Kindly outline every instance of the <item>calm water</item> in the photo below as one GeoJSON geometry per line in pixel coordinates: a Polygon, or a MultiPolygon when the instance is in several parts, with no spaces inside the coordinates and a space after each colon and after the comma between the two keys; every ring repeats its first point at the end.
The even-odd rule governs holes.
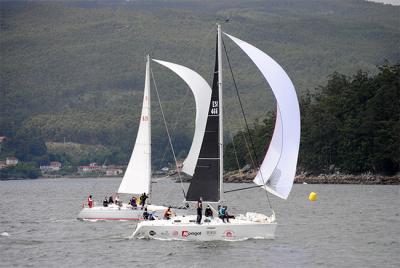
{"type": "MultiPolygon", "coordinates": [[[[400,267],[400,186],[320,185],[295,185],[288,201],[270,197],[277,216],[278,226],[275,240],[250,240],[238,242],[198,242],[139,240],[129,240],[136,224],[130,222],[82,222],[75,219],[88,193],[93,193],[97,202],[118,187],[120,179],[111,178],[91,179],[68,179],[62,178],[19,181],[0,181],[0,267],[180,267],[391,267],[400,267]],[[313,203],[308,201],[307,196],[312,191],[319,193],[319,200],[313,203]]],[[[227,203],[232,213],[251,211],[265,212],[265,193],[259,189],[226,194],[227,203]]],[[[182,198],[179,185],[166,180],[153,184],[154,196],[154,203],[166,204],[168,200],[174,200],[177,205],[182,198]]],[[[242,186],[239,184],[227,184],[225,188],[230,189],[242,186]]]]}

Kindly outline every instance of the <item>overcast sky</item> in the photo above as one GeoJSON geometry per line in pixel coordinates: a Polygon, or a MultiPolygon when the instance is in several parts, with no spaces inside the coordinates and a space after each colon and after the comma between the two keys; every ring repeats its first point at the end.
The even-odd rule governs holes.
{"type": "Polygon", "coordinates": [[[376,2],[388,4],[397,5],[399,6],[400,4],[400,0],[368,0],[366,1],[376,2]]]}

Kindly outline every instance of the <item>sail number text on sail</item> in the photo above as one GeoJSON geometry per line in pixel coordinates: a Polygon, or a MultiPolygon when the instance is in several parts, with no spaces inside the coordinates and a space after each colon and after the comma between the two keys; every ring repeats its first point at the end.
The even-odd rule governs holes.
{"type": "Polygon", "coordinates": [[[218,106],[218,101],[212,101],[212,103],[210,113],[212,115],[218,115],[219,113],[218,108],[219,104],[218,106]]]}

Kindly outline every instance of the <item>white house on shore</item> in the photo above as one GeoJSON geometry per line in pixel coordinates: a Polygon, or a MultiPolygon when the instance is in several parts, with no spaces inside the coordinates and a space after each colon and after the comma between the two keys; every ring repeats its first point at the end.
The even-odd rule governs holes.
{"type": "Polygon", "coordinates": [[[50,162],[50,165],[46,165],[40,166],[40,169],[42,173],[52,172],[56,172],[60,170],[62,166],[62,164],[61,163],[57,161],[52,161],[54,162],[50,162]]]}
{"type": "Polygon", "coordinates": [[[6,160],[6,165],[8,166],[17,165],[18,163],[18,159],[15,157],[7,157],[6,160]]]}
{"type": "Polygon", "coordinates": [[[110,168],[106,170],[106,176],[117,176],[121,174],[123,174],[123,170],[119,168],[110,168]]]}

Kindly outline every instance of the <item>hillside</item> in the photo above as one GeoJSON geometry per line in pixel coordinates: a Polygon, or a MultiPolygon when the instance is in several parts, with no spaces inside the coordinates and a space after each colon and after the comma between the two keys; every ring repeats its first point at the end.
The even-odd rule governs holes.
{"type": "MultiPolygon", "coordinates": [[[[110,146],[117,146],[127,154],[131,151],[138,123],[142,96],[145,63],[144,58],[148,52],[153,57],[185,65],[197,71],[211,81],[215,40],[215,23],[230,18],[223,26],[224,31],[248,41],[271,55],[285,68],[295,84],[299,94],[325,83],[328,75],[336,71],[343,73],[352,73],[359,69],[372,70],[386,59],[393,62],[400,61],[398,46],[400,42],[399,7],[387,6],[358,0],[348,1],[299,0],[285,1],[278,0],[262,1],[201,1],[197,0],[155,1],[64,1],[51,2],[35,1],[1,2],[0,30],[1,64],[0,68],[1,96],[0,134],[13,137],[16,132],[36,128],[47,141],[63,141],[110,146]]],[[[153,71],[171,129],[178,151],[184,154],[190,142],[193,129],[194,111],[194,101],[185,84],[166,69],[153,63],[153,71]]],[[[272,95],[265,90],[265,84],[256,69],[235,46],[226,39],[226,46],[231,59],[247,113],[252,119],[265,116],[273,106],[272,95]]],[[[225,68],[225,103],[228,110],[225,122],[232,130],[241,128],[238,106],[232,90],[229,72],[225,68]]],[[[156,155],[161,156],[166,148],[166,140],[157,103],[153,101],[153,135],[156,155]]]]}

